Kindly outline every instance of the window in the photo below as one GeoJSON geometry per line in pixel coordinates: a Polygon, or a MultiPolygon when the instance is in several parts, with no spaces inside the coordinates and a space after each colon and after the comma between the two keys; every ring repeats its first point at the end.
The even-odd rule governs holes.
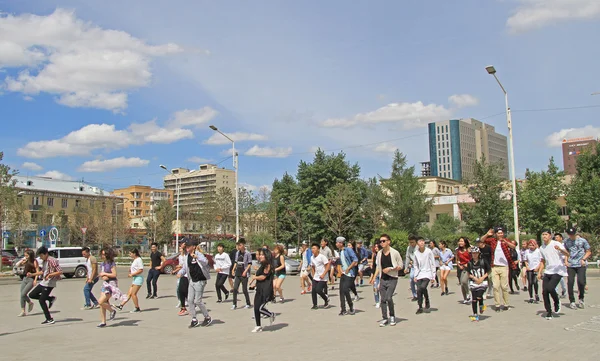
{"type": "Polygon", "coordinates": [[[133,226],[135,228],[139,228],[139,223],[134,223],[133,226]]]}
{"type": "Polygon", "coordinates": [[[82,254],[82,250],[80,249],[61,249],[60,252],[60,257],[58,258],[76,258],[83,257],[82,254]]]}
{"type": "Polygon", "coordinates": [[[54,258],[58,258],[58,252],[57,250],[53,250],[48,252],[49,256],[53,257],[54,258]]]}
{"type": "Polygon", "coordinates": [[[61,202],[61,207],[63,208],[67,208],[68,206],[68,199],[62,199],[61,202]]]}
{"type": "Polygon", "coordinates": [[[32,186],[33,185],[33,181],[29,180],[27,182],[27,186],[32,186]]]}
{"type": "Polygon", "coordinates": [[[47,198],[47,206],[49,207],[53,207],[54,203],[54,198],[47,198]]]}
{"type": "Polygon", "coordinates": [[[31,215],[31,223],[32,223],[36,224],[38,221],[38,213],[32,212],[31,215]]]}
{"type": "Polygon", "coordinates": [[[46,214],[45,216],[45,220],[44,224],[46,225],[50,225],[53,224],[53,215],[51,214],[46,214]]]}
{"type": "Polygon", "coordinates": [[[81,201],[79,200],[75,200],[76,204],[75,202],[75,207],[77,208],[81,206],[81,201]]]}
{"type": "Polygon", "coordinates": [[[426,223],[430,222],[430,216],[431,215],[427,214],[425,216],[425,221],[426,223]]]}
{"type": "Polygon", "coordinates": [[[568,208],[565,206],[564,206],[560,208],[558,214],[561,216],[568,216],[568,208]]]}
{"type": "Polygon", "coordinates": [[[40,198],[36,196],[32,197],[32,205],[37,206],[41,205],[40,204],[40,198]]]}

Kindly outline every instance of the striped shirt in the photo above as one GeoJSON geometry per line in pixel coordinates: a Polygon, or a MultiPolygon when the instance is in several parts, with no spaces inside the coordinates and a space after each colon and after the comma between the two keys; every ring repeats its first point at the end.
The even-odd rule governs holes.
{"type": "Polygon", "coordinates": [[[56,282],[62,279],[60,274],[46,280],[46,276],[52,273],[58,272],[62,272],[62,270],[57,259],[49,256],[44,263],[43,268],[43,281],[39,284],[45,287],[56,287],[56,282]]]}

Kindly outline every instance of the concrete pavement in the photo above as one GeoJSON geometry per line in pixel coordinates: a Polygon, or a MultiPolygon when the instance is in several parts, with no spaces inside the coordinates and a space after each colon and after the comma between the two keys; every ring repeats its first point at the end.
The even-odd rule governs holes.
{"type": "MultiPolygon", "coordinates": [[[[511,296],[512,310],[498,314],[488,308],[485,319],[478,323],[469,322],[470,305],[461,305],[456,278],[451,278],[450,295],[441,297],[437,289],[431,290],[433,312],[415,316],[416,304],[410,301],[407,278],[399,282],[395,298],[397,318],[401,320],[396,327],[378,328],[381,313],[374,305],[371,287],[365,286],[358,289],[363,299],[356,303],[357,315],[340,317],[338,290],[331,291],[333,308],[312,311],[310,295],[299,295],[299,277],[288,277],[284,284],[285,303],[270,305],[270,309],[278,314],[276,323],[261,334],[250,333],[254,325],[253,310],[230,310],[231,301],[217,305],[213,278],[208,284],[205,301],[215,322],[208,328],[187,329],[191,318],[177,316],[174,277],[162,275],[159,280],[159,300],[145,300],[145,287],[140,291],[142,314],[122,312],[105,329],[97,329],[100,310],[83,311],[82,279],[61,280],[53,293],[58,299],[52,311],[57,324],[46,326],[40,325],[44,318],[37,303],[32,314],[23,318],[15,317],[19,312],[19,283],[0,284],[0,357],[4,360],[48,359],[53,360],[82,360],[94,355],[105,355],[112,360],[151,359],[186,360],[192,358],[218,359],[243,358],[269,360],[293,360],[342,358],[352,360],[400,358],[404,360],[462,360],[474,357],[487,360],[526,359],[593,359],[600,325],[600,279],[590,278],[586,309],[574,311],[563,306],[562,315],[550,322],[542,318],[543,305],[525,304],[526,293],[511,296]]],[[[131,281],[123,278],[120,286],[126,291],[131,281]]],[[[94,290],[97,297],[100,290],[99,283],[94,290]]],[[[492,299],[485,303],[492,306],[492,299]]]]}

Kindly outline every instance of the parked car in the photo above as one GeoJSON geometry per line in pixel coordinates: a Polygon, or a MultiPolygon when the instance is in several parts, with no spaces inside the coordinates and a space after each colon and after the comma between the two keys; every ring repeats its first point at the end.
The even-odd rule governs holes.
{"type": "MultiPolygon", "coordinates": [[[[288,258],[289,257],[285,257],[286,274],[291,275],[295,275],[299,274],[300,270],[300,262],[294,259],[288,258]]],[[[252,268],[251,266],[252,273],[255,273],[259,266],[258,262],[256,258],[256,252],[252,252],[252,268]]]]}
{"type": "Polygon", "coordinates": [[[2,261],[2,266],[11,266],[16,256],[11,253],[7,251],[2,251],[2,258],[1,263],[2,261]]]}
{"type": "MultiPolygon", "coordinates": [[[[163,264],[161,269],[161,273],[166,274],[171,274],[179,264],[179,254],[174,254],[166,258],[166,260],[163,264]]],[[[204,254],[208,261],[210,269],[212,270],[214,266],[214,259],[212,255],[210,254],[204,253],[204,254]]]]}
{"type": "MultiPolygon", "coordinates": [[[[49,255],[57,259],[65,277],[70,278],[74,277],[79,278],[83,278],[87,276],[86,258],[82,254],[82,247],[58,247],[54,248],[49,248],[48,251],[49,255]]],[[[23,266],[15,266],[22,257],[20,257],[12,262],[13,269],[13,273],[23,278],[23,266]]],[[[40,266],[42,266],[42,261],[38,256],[37,260],[40,266]]]]}

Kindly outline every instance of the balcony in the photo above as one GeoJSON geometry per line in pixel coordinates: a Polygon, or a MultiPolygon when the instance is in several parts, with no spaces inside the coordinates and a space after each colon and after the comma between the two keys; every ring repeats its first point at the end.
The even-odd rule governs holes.
{"type": "Polygon", "coordinates": [[[43,208],[42,207],[41,205],[29,205],[29,211],[39,211],[43,208]]]}

